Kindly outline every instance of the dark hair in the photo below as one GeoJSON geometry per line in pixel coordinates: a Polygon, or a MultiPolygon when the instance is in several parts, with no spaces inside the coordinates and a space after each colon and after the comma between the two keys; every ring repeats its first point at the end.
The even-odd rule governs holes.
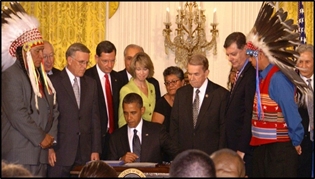
{"type": "Polygon", "coordinates": [[[92,161],[88,163],[84,166],[83,167],[80,172],[78,176],[80,178],[89,177],[87,178],[96,177],[109,177],[116,178],[118,177],[117,173],[114,168],[109,165],[103,161],[99,160],[95,160],[97,161],[92,161]]]}
{"type": "Polygon", "coordinates": [[[163,74],[164,78],[167,76],[172,75],[172,74],[176,76],[181,80],[185,79],[184,78],[184,73],[182,69],[177,66],[169,66],[171,67],[167,67],[164,71],[163,74]]]}
{"type": "Polygon", "coordinates": [[[123,99],[122,105],[124,104],[137,103],[139,108],[142,108],[143,106],[143,102],[142,98],[139,94],[135,93],[130,93],[126,95],[123,99]]]}
{"type": "Polygon", "coordinates": [[[225,40],[224,45],[223,47],[226,48],[230,47],[229,46],[235,42],[237,44],[237,48],[240,49],[242,49],[246,44],[246,38],[244,34],[240,32],[235,32],[231,33],[225,40]]]}
{"type": "Polygon", "coordinates": [[[189,149],[187,150],[182,152],[175,157],[171,164],[169,173],[171,178],[172,177],[216,177],[214,162],[212,160],[209,156],[209,155],[202,151],[197,149],[189,149]]]}
{"type": "Polygon", "coordinates": [[[101,53],[110,53],[114,51],[116,53],[114,54],[118,54],[116,52],[116,48],[114,44],[112,42],[108,41],[103,41],[99,43],[96,48],[96,54],[97,56],[101,56],[101,53]]]}
{"type": "Polygon", "coordinates": [[[154,74],[154,66],[152,61],[149,55],[144,52],[138,52],[133,58],[130,65],[131,73],[132,77],[135,77],[135,70],[137,61],[141,66],[142,64],[145,68],[149,69],[149,74],[147,78],[149,78],[153,76],[154,74]]]}
{"type": "Polygon", "coordinates": [[[196,54],[194,55],[190,58],[188,59],[188,63],[186,64],[195,65],[199,65],[203,66],[203,70],[205,71],[208,70],[209,66],[209,63],[207,58],[205,58],[207,57],[201,54],[196,54]]]}
{"type": "Polygon", "coordinates": [[[90,51],[84,44],[80,43],[75,43],[71,44],[68,48],[66,52],[66,60],[67,58],[68,57],[73,56],[75,53],[76,52],[78,51],[86,53],[90,53],[90,51]]]}

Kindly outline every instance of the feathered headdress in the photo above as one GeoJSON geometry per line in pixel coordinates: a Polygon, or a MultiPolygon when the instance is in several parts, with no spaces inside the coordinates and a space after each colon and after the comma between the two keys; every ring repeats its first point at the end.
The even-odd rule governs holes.
{"type": "MultiPolygon", "coordinates": [[[[32,56],[30,51],[32,47],[43,44],[42,36],[38,29],[39,25],[38,21],[35,17],[28,15],[22,6],[17,2],[10,2],[10,8],[4,6],[1,12],[1,16],[2,28],[1,27],[2,35],[2,46],[1,44],[2,52],[2,57],[1,64],[2,72],[4,71],[14,64],[16,60],[16,52],[18,47],[23,47],[23,49],[26,53],[26,56],[23,55],[24,66],[27,72],[31,82],[31,84],[35,94],[40,97],[42,97],[39,88],[38,77],[33,61],[32,56]]],[[[41,71],[43,78],[45,84],[44,85],[49,93],[54,93],[55,95],[55,90],[48,77],[44,70],[43,63],[40,64],[41,71]]],[[[38,109],[37,97],[35,98],[36,102],[36,108],[38,109]]]]}
{"type": "MultiPolygon", "coordinates": [[[[261,51],[266,55],[271,63],[278,66],[279,68],[288,78],[301,92],[301,96],[298,100],[298,105],[306,105],[307,107],[313,104],[313,93],[312,91],[298,74],[296,71],[296,62],[299,56],[298,52],[294,50],[300,44],[299,39],[298,26],[293,23],[293,19],[287,19],[287,13],[281,8],[274,13],[275,7],[274,2],[263,2],[263,3],[259,12],[253,28],[252,28],[247,37],[247,54],[250,55],[255,56],[257,61],[258,52],[261,51]]],[[[309,114],[313,119],[313,109],[309,109],[309,114]]]]}

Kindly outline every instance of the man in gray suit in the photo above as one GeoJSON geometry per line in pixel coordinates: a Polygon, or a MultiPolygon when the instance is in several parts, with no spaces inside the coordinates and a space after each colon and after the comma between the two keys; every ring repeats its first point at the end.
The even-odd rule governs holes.
{"type": "Polygon", "coordinates": [[[66,50],[67,65],[61,72],[51,76],[51,80],[57,92],[57,100],[60,112],[58,128],[58,136],[57,145],[50,149],[49,150],[49,160],[48,177],[70,177],[70,172],[72,168],[78,165],[83,165],[92,160],[100,160],[99,154],[101,153],[101,128],[99,116],[98,99],[96,81],[92,78],[84,75],[87,66],[89,62],[90,54],[90,50],[84,45],[80,43],[74,43],[66,50]],[[75,91],[75,86],[79,88],[78,92],[75,91]]]}
{"type": "Polygon", "coordinates": [[[43,57],[43,40],[41,35],[37,28],[34,28],[38,22],[36,18],[31,18],[25,13],[21,13],[11,12],[17,10],[19,11],[24,8],[18,3],[11,3],[12,9],[8,12],[7,8],[3,10],[5,14],[11,13],[10,21],[6,18],[7,21],[2,23],[2,27],[6,24],[6,28],[2,28],[2,86],[1,90],[2,94],[1,113],[1,148],[2,150],[1,155],[2,159],[10,163],[16,163],[22,165],[36,177],[46,177],[48,160],[48,148],[52,146],[54,141],[57,137],[57,128],[58,122],[57,118],[59,114],[55,100],[55,90],[41,65],[43,57]],[[16,25],[22,25],[23,29],[16,30],[16,25]],[[31,20],[27,23],[22,21],[26,18],[31,20]]]}

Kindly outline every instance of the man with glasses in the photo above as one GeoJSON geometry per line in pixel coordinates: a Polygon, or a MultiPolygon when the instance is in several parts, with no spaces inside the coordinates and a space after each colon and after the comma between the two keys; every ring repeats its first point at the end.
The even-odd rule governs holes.
{"type": "Polygon", "coordinates": [[[55,55],[53,46],[52,45],[49,41],[44,40],[43,60],[44,68],[47,74],[48,75],[52,75],[61,71],[58,69],[53,67],[55,58],[54,55],[55,55]]]}
{"type": "Polygon", "coordinates": [[[51,80],[56,90],[58,107],[60,114],[58,118],[59,123],[58,128],[58,136],[56,145],[50,149],[48,159],[50,165],[48,169],[48,177],[70,177],[70,172],[73,167],[80,165],[80,166],[84,165],[89,161],[100,159],[99,154],[102,150],[101,145],[101,125],[99,115],[98,101],[97,84],[94,79],[84,74],[89,63],[90,51],[86,46],[80,43],[74,43],[67,49],[66,54],[67,66],[59,73],[51,76],[51,80]]]}
{"type": "Polygon", "coordinates": [[[108,146],[110,134],[116,129],[118,128],[118,116],[119,94],[120,89],[123,85],[123,84],[118,73],[113,69],[115,64],[116,58],[116,47],[112,42],[108,41],[102,41],[97,45],[95,57],[96,65],[88,69],[85,74],[95,79],[97,83],[98,93],[98,99],[100,115],[102,134],[101,132],[102,140],[102,152],[101,159],[103,160],[107,159],[108,152],[109,146],[108,146]],[[109,82],[109,88],[106,88],[106,81],[109,82]],[[107,79],[105,78],[107,74],[107,79]]]}

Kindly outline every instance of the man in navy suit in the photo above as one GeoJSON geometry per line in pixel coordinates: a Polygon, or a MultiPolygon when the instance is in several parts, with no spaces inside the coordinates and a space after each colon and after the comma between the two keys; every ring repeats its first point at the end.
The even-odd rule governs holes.
{"type": "MultiPolygon", "coordinates": [[[[125,69],[122,70],[118,72],[121,76],[122,82],[123,80],[123,85],[127,84],[129,81],[131,77],[130,70],[130,66],[132,58],[139,52],[144,52],[143,48],[142,47],[135,44],[130,44],[125,48],[124,53],[124,55],[125,69]]],[[[147,78],[148,82],[149,82],[154,85],[156,96],[156,102],[161,96],[161,95],[159,83],[154,77],[149,77],[151,78],[147,78]]]]}
{"type": "Polygon", "coordinates": [[[100,158],[103,160],[107,160],[109,147],[108,145],[110,136],[113,131],[118,128],[118,116],[119,96],[119,92],[123,84],[122,80],[120,79],[120,75],[113,69],[116,59],[116,47],[112,42],[108,41],[102,41],[97,45],[95,57],[96,65],[85,71],[85,75],[89,76],[95,79],[97,84],[98,92],[98,99],[100,115],[102,134],[101,132],[102,140],[102,153],[100,158]],[[111,90],[112,102],[106,97],[105,78],[106,73],[107,74],[110,82],[111,90]],[[113,130],[110,130],[110,125],[111,127],[110,121],[109,110],[113,110],[113,130]],[[112,106],[107,104],[112,103],[112,106]]]}
{"type": "Polygon", "coordinates": [[[123,106],[124,116],[127,124],[118,129],[111,135],[110,142],[110,149],[109,160],[121,160],[127,163],[135,162],[137,159],[141,162],[151,162],[162,163],[163,156],[161,152],[165,152],[173,158],[177,155],[178,151],[178,147],[171,140],[169,135],[162,124],[150,122],[143,120],[141,116],[142,116],[145,110],[141,96],[135,93],[129,93],[124,97],[123,102],[123,106]],[[140,155],[137,155],[133,149],[133,145],[134,129],[138,130],[137,135],[139,136],[141,145],[141,150],[140,155]]]}
{"type": "Polygon", "coordinates": [[[225,117],[224,115],[229,94],[227,90],[221,86],[212,82],[208,79],[209,69],[208,70],[209,64],[208,60],[204,55],[197,54],[188,59],[187,70],[189,80],[189,84],[182,87],[177,90],[171,114],[170,129],[170,134],[173,140],[178,144],[181,151],[189,149],[198,149],[204,151],[209,155],[215,151],[226,146],[225,133],[225,117]],[[199,112],[196,118],[194,118],[193,102],[196,96],[194,92],[199,90],[199,94],[199,112]]]}
{"type": "Polygon", "coordinates": [[[98,98],[96,82],[93,78],[83,75],[89,62],[90,54],[90,50],[84,45],[80,43],[74,43],[66,50],[67,66],[60,72],[51,76],[51,80],[56,90],[58,107],[60,114],[58,118],[58,126],[57,143],[53,148],[49,149],[49,160],[48,177],[70,177],[70,172],[73,167],[85,165],[88,161],[100,159],[99,154],[101,151],[101,128],[99,116],[98,98]],[[78,82],[79,92],[74,92],[76,91],[74,87],[78,82]]]}
{"type": "Polygon", "coordinates": [[[224,45],[228,59],[231,63],[233,68],[237,69],[238,75],[230,92],[230,96],[227,107],[226,112],[226,127],[227,147],[237,152],[240,157],[244,160],[246,168],[246,175],[251,178],[252,170],[252,147],[249,145],[251,137],[251,121],[252,117],[253,101],[255,93],[256,86],[255,79],[255,69],[248,60],[246,53],[246,38],[244,34],[240,32],[232,32],[226,39],[224,45]]]}

